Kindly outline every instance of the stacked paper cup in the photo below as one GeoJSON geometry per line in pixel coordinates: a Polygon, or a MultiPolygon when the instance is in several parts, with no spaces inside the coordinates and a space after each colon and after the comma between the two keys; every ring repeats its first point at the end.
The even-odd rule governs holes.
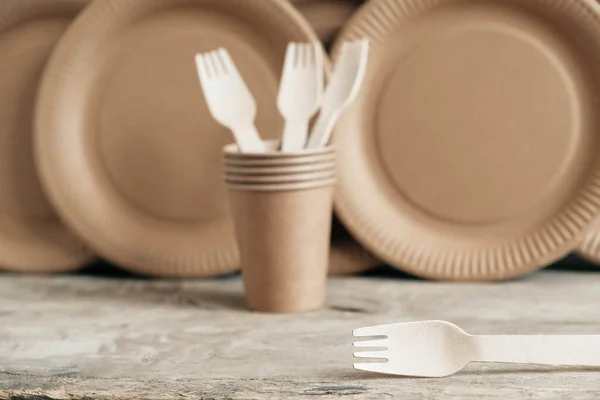
{"type": "Polygon", "coordinates": [[[289,153],[276,152],[279,143],[267,142],[268,151],[264,153],[241,153],[236,145],[226,146],[224,150],[225,166],[225,178],[229,191],[230,204],[235,226],[241,261],[247,304],[255,310],[266,312],[296,312],[316,309],[323,306],[328,266],[333,195],[336,180],[335,151],[333,147],[289,153]]]}

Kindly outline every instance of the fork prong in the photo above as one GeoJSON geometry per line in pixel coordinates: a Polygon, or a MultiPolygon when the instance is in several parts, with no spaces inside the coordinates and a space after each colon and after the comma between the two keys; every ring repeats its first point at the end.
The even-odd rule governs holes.
{"type": "Polygon", "coordinates": [[[225,75],[225,69],[223,68],[219,53],[216,51],[212,51],[210,57],[211,55],[211,60],[214,67],[215,73],[217,77],[221,77],[221,76],[225,75]]]}
{"type": "Polygon", "coordinates": [[[389,343],[389,339],[375,339],[377,340],[373,340],[359,341],[353,342],[353,346],[356,347],[380,347],[387,348],[389,343]]]}
{"type": "Polygon", "coordinates": [[[206,65],[204,57],[202,54],[198,54],[195,56],[195,60],[198,73],[201,83],[206,83],[210,78],[206,65]]]}
{"type": "Polygon", "coordinates": [[[388,357],[388,353],[385,349],[381,351],[363,351],[355,352],[353,353],[354,357],[359,358],[370,358],[383,359],[387,359],[388,357]]]}
{"type": "Polygon", "coordinates": [[[316,42],[312,46],[313,50],[314,62],[316,68],[317,76],[317,86],[319,93],[323,94],[324,86],[324,70],[323,66],[324,62],[324,56],[322,47],[320,43],[316,42]]]}
{"type": "Polygon", "coordinates": [[[219,56],[224,66],[224,68],[229,74],[235,67],[233,61],[228,51],[224,48],[220,48],[218,51],[219,56]]]}
{"type": "Polygon", "coordinates": [[[224,59],[223,58],[223,51],[221,51],[225,49],[219,49],[214,52],[213,55],[215,62],[216,65],[221,75],[227,75],[228,73],[228,69],[224,59]]]}
{"type": "Polygon", "coordinates": [[[294,67],[295,63],[296,43],[292,42],[288,44],[284,61],[284,65],[283,69],[284,71],[288,70],[293,67],[294,67]]]}
{"type": "Polygon", "coordinates": [[[294,58],[295,58],[294,66],[297,68],[301,68],[302,66],[302,52],[303,48],[302,43],[297,43],[296,46],[295,50],[295,54],[294,58]]]}
{"type": "Polygon", "coordinates": [[[314,65],[314,58],[313,60],[314,54],[314,49],[312,43],[305,43],[304,48],[304,54],[305,52],[304,61],[304,66],[307,67],[314,65]]]}
{"type": "Polygon", "coordinates": [[[294,51],[294,68],[299,68],[301,65],[301,58],[302,44],[297,42],[294,51]]]}
{"type": "Polygon", "coordinates": [[[353,336],[355,337],[372,336],[387,336],[385,332],[384,331],[383,326],[368,326],[370,327],[366,327],[358,328],[353,331],[353,336]]]}
{"type": "Polygon", "coordinates": [[[217,51],[217,55],[222,69],[225,74],[229,74],[234,68],[233,62],[228,52],[225,48],[219,48],[217,51]]]}
{"type": "Polygon", "coordinates": [[[304,46],[304,66],[306,67],[310,67],[315,64],[314,63],[314,55],[312,43],[305,43],[304,46]]]}
{"type": "MultiPolygon", "coordinates": [[[[235,78],[242,82],[243,82],[243,78],[240,72],[236,66],[230,54],[225,48],[220,51],[222,61],[225,66],[227,74],[230,76],[235,78]]],[[[245,87],[245,82],[244,85],[245,87]]]]}
{"type": "Polygon", "coordinates": [[[302,48],[301,62],[301,66],[304,68],[308,67],[310,64],[309,58],[310,56],[310,45],[306,43],[303,43],[302,48]]]}
{"type": "Polygon", "coordinates": [[[204,53],[203,57],[205,65],[208,75],[211,79],[214,79],[219,76],[215,68],[212,58],[212,53],[210,52],[205,54],[204,53]]]}

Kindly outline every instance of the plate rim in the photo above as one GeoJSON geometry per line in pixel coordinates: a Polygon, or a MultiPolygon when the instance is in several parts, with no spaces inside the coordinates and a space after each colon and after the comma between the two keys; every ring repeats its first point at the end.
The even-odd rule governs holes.
{"type": "MultiPolygon", "coordinates": [[[[58,211],[54,210],[56,220],[52,227],[52,231],[61,235],[67,235],[74,243],[66,247],[56,243],[51,247],[60,251],[47,253],[47,246],[40,246],[40,240],[33,240],[35,235],[19,236],[19,246],[0,246],[0,269],[13,272],[37,273],[66,272],[77,270],[85,266],[95,259],[95,255],[75,236],[59,217],[58,211]],[[40,256],[39,252],[46,252],[45,256],[40,256]]],[[[48,18],[54,16],[72,16],[71,24],[77,17],[89,4],[89,0],[5,0],[0,3],[0,37],[6,29],[11,29],[21,24],[31,22],[41,18],[48,18]]],[[[13,216],[10,212],[2,211],[0,216],[4,220],[0,224],[1,233],[6,225],[18,228],[25,227],[30,233],[34,224],[24,224],[22,220],[13,216]]],[[[48,202],[51,203],[43,184],[39,183],[48,202]]],[[[0,240],[11,237],[9,233],[5,238],[4,233],[0,234],[0,240]]],[[[35,129],[32,129],[31,135],[35,137],[35,129]]],[[[35,110],[31,117],[35,120],[35,110]]],[[[56,45],[60,42],[61,38],[56,41],[56,45]]]]}

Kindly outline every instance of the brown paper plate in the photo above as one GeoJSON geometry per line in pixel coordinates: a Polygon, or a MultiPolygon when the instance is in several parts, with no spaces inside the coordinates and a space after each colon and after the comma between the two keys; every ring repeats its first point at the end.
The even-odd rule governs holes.
{"type": "Polygon", "coordinates": [[[600,6],[592,0],[393,0],[367,2],[347,26],[336,44],[335,55],[343,41],[367,37],[373,45],[363,91],[338,126],[335,137],[338,154],[339,186],[336,201],[337,212],[350,231],[376,256],[397,267],[422,277],[453,280],[495,280],[523,275],[550,264],[571,252],[598,217],[600,210],[600,124],[597,97],[600,87],[600,6]]]}
{"type": "Polygon", "coordinates": [[[329,258],[329,274],[338,276],[341,275],[349,275],[364,272],[376,266],[381,263],[376,258],[369,253],[361,246],[353,240],[346,240],[342,241],[332,241],[329,258]]]}
{"type": "Polygon", "coordinates": [[[370,253],[353,238],[337,217],[335,214],[332,222],[331,241],[330,264],[329,270],[330,275],[347,275],[361,273],[380,265],[381,261],[376,258],[370,253]]]}
{"type": "Polygon", "coordinates": [[[586,260],[592,263],[600,264],[600,232],[597,228],[586,235],[579,247],[577,251],[577,254],[586,260]]]}
{"type": "Polygon", "coordinates": [[[79,240],[65,228],[46,199],[39,182],[33,158],[32,144],[33,130],[33,116],[40,78],[48,58],[59,39],[75,17],[88,3],[84,0],[2,0],[0,4],[0,269],[23,272],[47,273],[74,270],[88,263],[92,257],[79,240]]]}
{"type": "Polygon", "coordinates": [[[276,94],[287,43],[291,41],[315,41],[316,37],[308,24],[290,3],[274,0],[100,0],[92,3],[67,33],[52,58],[42,87],[37,118],[36,150],[42,177],[54,203],[67,222],[100,254],[121,266],[137,272],[159,276],[210,276],[238,269],[238,257],[222,174],[222,147],[232,139],[230,132],[216,123],[209,114],[199,83],[193,60],[194,54],[222,47],[228,49],[257,101],[259,113],[255,122],[266,139],[280,135],[283,124],[276,107],[276,94]]]}

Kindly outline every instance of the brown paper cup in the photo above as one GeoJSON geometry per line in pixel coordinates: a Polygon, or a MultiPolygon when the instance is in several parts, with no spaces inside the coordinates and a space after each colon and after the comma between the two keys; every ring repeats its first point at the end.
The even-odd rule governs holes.
{"type": "MultiPolygon", "coordinates": [[[[328,167],[315,172],[300,173],[292,166],[301,164],[302,158],[312,156],[308,151],[286,169],[274,174],[254,175],[226,168],[225,178],[229,189],[229,198],[240,255],[247,305],[256,311],[283,313],[308,311],[320,308],[324,304],[328,269],[333,195],[336,178],[334,162],[327,162],[328,167]]],[[[281,153],[273,153],[271,160],[280,157],[281,153]]],[[[327,148],[328,152],[334,154],[333,149],[327,148]]]]}
{"type": "Polygon", "coordinates": [[[264,191],[229,188],[230,200],[241,258],[242,273],[246,292],[246,300],[249,307],[257,311],[282,313],[307,311],[320,308],[324,302],[328,267],[333,191],[333,185],[323,187],[284,191],[264,191]]]}

